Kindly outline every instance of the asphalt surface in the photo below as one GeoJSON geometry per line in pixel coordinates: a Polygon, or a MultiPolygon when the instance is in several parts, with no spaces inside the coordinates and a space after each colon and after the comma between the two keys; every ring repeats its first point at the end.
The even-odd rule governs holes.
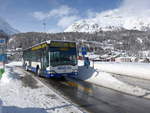
{"type": "Polygon", "coordinates": [[[92,84],[82,81],[73,79],[71,78],[66,78],[65,80],[51,79],[44,78],[38,77],[35,76],[31,73],[26,73],[30,76],[33,76],[35,77],[47,86],[55,91],[61,95],[74,103],[80,107],[86,110],[91,113],[149,113],[150,111],[150,100],[148,100],[138,97],[132,96],[125,94],[109,89],[92,84]]]}

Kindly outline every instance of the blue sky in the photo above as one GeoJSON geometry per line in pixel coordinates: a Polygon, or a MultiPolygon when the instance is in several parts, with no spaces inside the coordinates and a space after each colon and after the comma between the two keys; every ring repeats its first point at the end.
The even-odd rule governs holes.
{"type": "Polygon", "coordinates": [[[108,10],[114,9],[120,6],[122,0],[0,0],[0,17],[1,17],[5,20],[11,25],[22,32],[28,32],[32,31],[43,32],[44,28],[42,23],[45,22],[46,24],[46,31],[49,32],[60,32],[62,31],[68,26],[74,22],[81,19],[93,17],[95,13],[99,13],[103,11],[108,10]]]}

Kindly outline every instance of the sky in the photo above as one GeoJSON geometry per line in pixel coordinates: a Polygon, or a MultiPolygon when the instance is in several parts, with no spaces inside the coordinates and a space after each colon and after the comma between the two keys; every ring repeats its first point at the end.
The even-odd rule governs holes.
{"type": "MultiPolygon", "coordinates": [[[[136,1],[134,0],[0,0],[0,17],[7,21],[10,25],[21,32],[33,32],[31,31],[38,32],[61,32],[65,30],[68,26],[81,19],[89,18],[93,18],[97,13],[100,13],[104,11],[111,10],[115,9],[119,7],[123,4],[127,5],[131,3],[128,1],[136,1]]],[[[149,4],[146,6],[149,7],[149,4]]]]}

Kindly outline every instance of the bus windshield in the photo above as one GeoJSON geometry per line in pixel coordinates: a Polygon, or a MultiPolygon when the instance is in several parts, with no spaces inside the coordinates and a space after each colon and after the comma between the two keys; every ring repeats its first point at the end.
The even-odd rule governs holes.
{"type": "Polygon", "coordinates": [[[51,66],[66,65],[73,65],[73,66],[77,65],[76,50],[77,49],[73,49],[63,50],[57,48],[57,50],[53,49],[54,50],[50,52],[50,64],[51,66]]]}

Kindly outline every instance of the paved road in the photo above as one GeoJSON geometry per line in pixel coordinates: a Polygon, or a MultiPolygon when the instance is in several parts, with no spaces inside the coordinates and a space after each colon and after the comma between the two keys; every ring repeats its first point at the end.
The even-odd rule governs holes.
{"type": "MultiPolygon", "coordinates": [[[[68,78],[66,80],[48,79],[36,77],[40,80],[46,85],[66,97],[70,100],[78,105],[84,109],[92,113],[149,113],[150,111],[150,100],[148,100],[141,98],[124,94],[123,94],[119,92],[102,87],[97,86],[89,83],[78,80],[76,80],[68,78]]],[[[29,74],[32,76],[33,76],[33,74],[29,74]]]]}

